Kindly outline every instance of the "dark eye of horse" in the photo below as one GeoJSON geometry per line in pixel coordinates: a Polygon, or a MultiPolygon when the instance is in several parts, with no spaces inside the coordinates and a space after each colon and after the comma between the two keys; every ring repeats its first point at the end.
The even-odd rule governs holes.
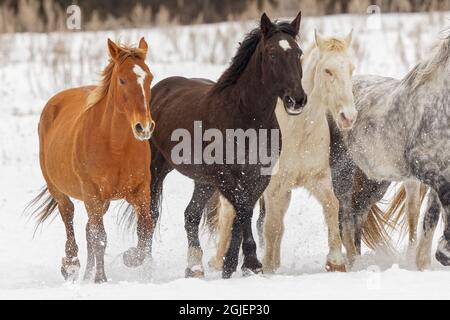
{"type": "Polygon", "coordinates": [[[126,84],[126,80],[122,79],[119,79],[121,85],[125,85],[126,84]]]}
{"type": "Polygon", "coordinates": [[[269,54],[271,59],[274,60],[276,59],[276,55],[273,53],[271,53],[269,54]]]}

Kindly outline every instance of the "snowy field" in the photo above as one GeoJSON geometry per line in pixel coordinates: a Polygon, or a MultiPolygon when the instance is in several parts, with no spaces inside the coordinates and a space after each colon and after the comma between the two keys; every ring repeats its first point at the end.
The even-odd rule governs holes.
{"type": "MultiPolygon", "coordinates": [[[[23,213],[24,208],[44,184],[38,162],[38,148],[37,125],[40,112],[48,99],[59,90],[76,85],[95,83],[102,66],[106,64],[106,37],[137,43],[140,36],[145,36],[150,46],[149,66],[156,77],[155,82],[172,75],[217,79],[225,68],[243,34],[253,27],[255,23],[226,23],[215,25],[92,33],[0,35],[0,299],[30,298],[35,299],[300,299],[333,298],[354,299],[377,298],[450,298],[450,272],[433,260],[431,271],[417,272],[412,258],[405,255],[405,243],[400,241],[397,255],[375,254],[367,251],[351,272],[344,274],[329,274],[324,271],[327,243],[326,231],[321,208],[315,199],[302,190],[296,191],[286,219],[286,233],[282,247],[282,267],[276,275],[244,277],[238,271],[230,281],[221,280],[220,273],[207,270],[205,280],[184,279],[187,242],[183,225],[183,212],[190,198],[193,186],[191,181],[177,173],[172,173],[166,181],[161,224],[156,234],[150,280],[143,278],[141,269],[131,270],[122,265],[121,253],[135,243],[134,236],[123,232],[116,224],[119,209],[111,208],[105,220],[108,236],[106,267],[109,283],[102,285],[79,282],[72,284],[64,283],[59,271],[61,259],[64,255],[65,230],[58,216],[52,224],[47,224],[33,236],[34,224],[23,213]]],[[[426,15],[383,15],[380,25],[369,23],[373,28],[368,29],[365,16],[338,16],[326,18],[305,18],[302,28],[302,46],[306,49],[316,27],[325,35],[347,34],[351,28],[355,29],[354,53],[358,73],[372,73],[400,78],[416,63],[427,54],[440,37],[440,32],[450,25],[450,12],[426,15]]],[[[77,203],[75,223],[81,263],[85,264],[85,233],[86,213],[81,203],[77,203]]],[[[205,232],[202,238],[205,265],[214,252],[214,243],[205,232]]],[[[438,228],[437,236],[442,235],[442,228],[438,228]]]]}

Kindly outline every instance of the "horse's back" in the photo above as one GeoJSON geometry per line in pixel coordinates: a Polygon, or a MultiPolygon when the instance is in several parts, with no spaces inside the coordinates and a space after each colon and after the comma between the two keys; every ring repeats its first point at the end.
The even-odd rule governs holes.
{"type": "Polygon", "coordinates": [[[383,100],[389,97],[389,96],[398,86],[400,82],[399,80],[393,78],[385,77],[374,75],[363,75],[359,76],[355,76],[353,79],[353,91],[356,103],[357,110],[359,110],[369,105],[372,106],[378,103],[383,103],[383,100]]]}
{"type": "Polygon", "coordinates": [[[157,114],[159,109],[163,107],[180,105],[185,106],[189,106],[193,103],[199,102],[212,87],[215,83],[207,79],[192,79],[181,77],[171,77],[161,81],[152,88],[152,110],[157,114]]]}

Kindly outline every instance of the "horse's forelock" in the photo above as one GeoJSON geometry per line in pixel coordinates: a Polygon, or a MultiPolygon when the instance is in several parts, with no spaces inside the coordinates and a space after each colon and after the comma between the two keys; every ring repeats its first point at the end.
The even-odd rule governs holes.
{"type": "Polygon", "coordinates": [[[107,67],[103,70],[102,74],[102,78],[99,83],[97,87],[89,94],[86,100],[86,111],[95,105],[108,94],[108,92],[110,85],[115,65],[118,64],[122,64],[126,59],[131,58],[145,60],[146,56],[146,52],[145,50],[124,45],[120,45],[121,50],[119,54],[117,61],[110,59],[107,67]]]}

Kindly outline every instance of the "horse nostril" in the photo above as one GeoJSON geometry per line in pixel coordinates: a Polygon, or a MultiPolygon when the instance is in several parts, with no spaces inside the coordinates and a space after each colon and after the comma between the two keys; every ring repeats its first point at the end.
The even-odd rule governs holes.
{"type": "Polygon", "coordinates": [[[141,134],[144,130],[141,124],[142,123],[138,123],[135,125],[135,129],[137,133],[141,134]]]}
{"type": "Polygon", "coordinates": [[[307,105],[308,99],[307,95],[304,95],[304,98],[302,104],[303,107],[307,105]]]}
{"type": "Polygon", "coordinates": [[[285,99],[285,101],[288,106],[288,107],[292,108],[295,107],[296,103],[294,99],[290,96],[286,96],[285,99]]]}
{"type": "Polygon", "coordinates": [[[151,121],[150,128],[150,132],[151,134],[154,130],[156,126],[156,124],[152,119],[151,121]]]}
{"type": "Polygon", "coordinates": [[[355,119],[348,118],[344,112],[341,112],[340,115],[340,119],[343,124],[345,128],[349,128],[353,126],[354,120],[355,119]]]}

